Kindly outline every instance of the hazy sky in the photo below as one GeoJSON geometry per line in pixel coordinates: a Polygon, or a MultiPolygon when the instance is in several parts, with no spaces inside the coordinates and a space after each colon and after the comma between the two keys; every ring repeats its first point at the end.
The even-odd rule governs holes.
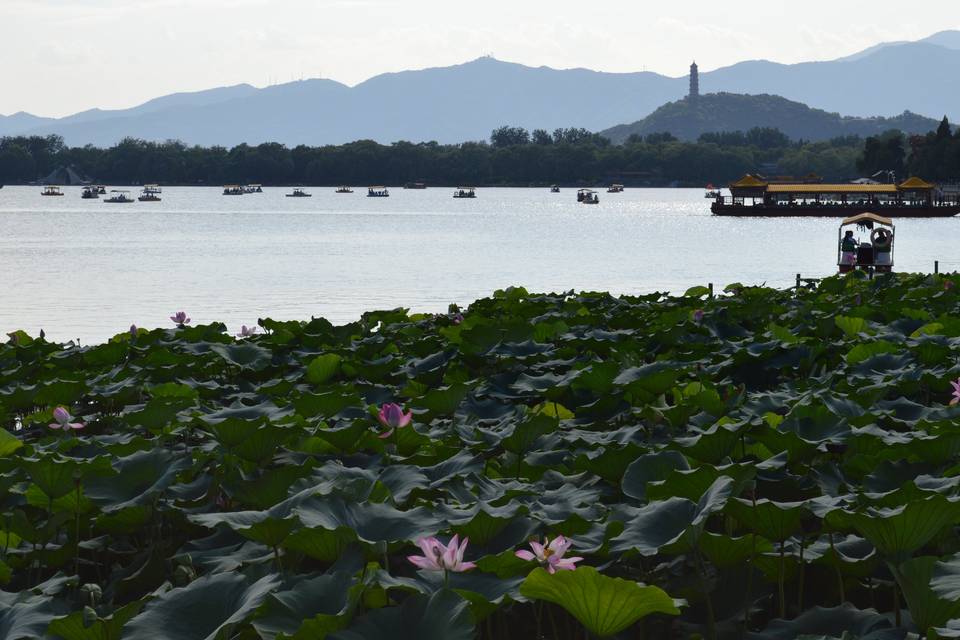
{"type": "Polygon", "coordinates": [[[694,57],[705,71],[753,57],[788,62],[836,58],[884,41],[921,38],[941,30],[960,27],[954,0],[916,0],[908,4],[860,0],[755,1],[729,0],[685,0],[681,2],[529,0],[219,0],[0,0],[0,58],[3,72],[0,115],[23,110],[39,115],[58,116],[93,107],[124,108],[163,94],[246,82],[258,86],[304,77],[325,77],[353,85],[381,72],[460,63],[485,54],[534,66],[581,67],[610,71],[649,70],[681,76],[694,57]]]}

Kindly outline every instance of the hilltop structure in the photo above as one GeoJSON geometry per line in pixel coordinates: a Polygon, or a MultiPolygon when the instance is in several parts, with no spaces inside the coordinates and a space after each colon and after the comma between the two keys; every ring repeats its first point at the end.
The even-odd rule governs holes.
{"type": "Polygon", "coordinates": [[[699,80],[698,67],[695,61],[690,65],[689,86],[689,90],[688,97],[691,102],[695,102],[699,97],[699,80]]]}

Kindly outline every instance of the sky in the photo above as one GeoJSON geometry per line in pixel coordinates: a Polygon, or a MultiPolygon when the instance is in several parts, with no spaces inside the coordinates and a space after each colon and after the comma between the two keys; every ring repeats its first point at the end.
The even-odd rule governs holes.
{"type": "Polygon", "coordinates": [[[953,0],[916,0],[906,7],[901,3],[854,0],[808,0],[801,4],[776,0],[685,0],[681,2],[650,2],[646,0],[604,0],[592,3],[555,0],[179,0],[0,0],[0,58],[4,75],[0,91],[0,115],[23,111],[54,118],[91,108],[126,108],[165,94],[244,83],[260,86],[320,76],[353,85],[380,73],[456,64],[491,54],[501,60],[560,68],[583,67],[610,72],[653,71],[673,76],[684,75],[692,58],[705,71],[758,57],[786,63],[837,58],[885,41],[915,40],[941,30],[960,28],[953,0]]]}

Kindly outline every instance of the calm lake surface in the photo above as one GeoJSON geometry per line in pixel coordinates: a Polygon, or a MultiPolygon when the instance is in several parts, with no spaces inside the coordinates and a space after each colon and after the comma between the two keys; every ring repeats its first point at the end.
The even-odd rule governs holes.
{"type": "MultiPolygon", "coordinates": [[[[391,189],[391,198],[367,198],[365,188],[347,196],[325,187],[308,188],[313,198],[285,198],[286,188],[265,188],[263,193],[225,197],[219,188],[163,188],[163,202],[120,204],[81,199],[79,187],[64,187],[64,197],[40,197],[40,187],[6,187],[0,190],[0,331],[22,328],[35,336],[42,327],[51,339],[101,341],[129,326],[170,326],[169,314],[183,308],[197,324],[222,320],[233,331],[262,317],[299,320],[321,315],[338,324],[357,319],[364,311],[402,306],[425,312],[444,312],[450,302],[465,304],[513,284],[535,291],[604,290],[616,293],[677,292],[712,281],[719,290],[727,283],[790,285],[799,271],[806,277],[826,276],[835,270],[838,218],[738,219],[712,217],[701,189],[631,189],[619,194],[600,193],[599,206],[578,205],[573,188],[552,195],[547,189],[480,189],[476,200],[452,199],[452,188],[413,190],[391,189]]],[[[902,220],[897,223],[896,270],[932,271],[936,259],[946,271],[960,268],[959,219],[902,220]]]]}

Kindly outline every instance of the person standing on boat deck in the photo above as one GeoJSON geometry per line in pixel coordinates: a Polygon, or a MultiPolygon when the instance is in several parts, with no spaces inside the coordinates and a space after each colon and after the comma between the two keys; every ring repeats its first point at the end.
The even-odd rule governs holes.
{"type": "Polygon", "coordinates": [[[841,242],[841,264],[848,265],[852,265],[856,263],[856,252],[858,247],[858,243],[852,230],[847,230],[841,242]]]}

